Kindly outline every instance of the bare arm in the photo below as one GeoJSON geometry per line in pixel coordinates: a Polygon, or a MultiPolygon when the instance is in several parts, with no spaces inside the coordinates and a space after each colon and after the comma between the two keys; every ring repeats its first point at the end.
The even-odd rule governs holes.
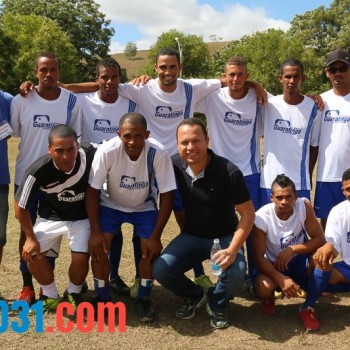
{"type": "Polygon", "coordinates": [[[313,183],[312,179],[314,170],[316,163],[318,155],[319,147],[316,147],[310,146],[310,150],[309,165],[309,171],[311,188],[313,188],[313,183]]]}
{"type": "Polygon", "coordinates": [[[247,80],[249,81],[246,82],[246,86],[250,88],[253,88],[255,91],[259,105],[264,106],[267,104],[268,100],[267,93],[261,84],[257,82],[247,80]]]}
{"type": "Polygon", "coordinates": [[[99,86],[97,82],[88,82],[80,83],[64,84],[61,82],[59,82],[58,85],[59,86],[68,90],[71,92],[76,93],[90,92],[94,92],[99,90],[99,86]]]}
{"type": "Polygon", "coordinates": [[[240,249],[250,233],[254,223],[255,215],[254,208],[251,200],[243,203],[236,206],[236,209],[240,215],[240,220],[238,224],[232,240],[228,248],[223,249],[216,253],[213,257],[217,264],[219,264],[223,270],[229,267],[236,259],[237,254],[240,249]]]}
{"type": "Polygon", "coordinates": [[[20,223],[21,227],[25,234],[26,238],[25,245],[24,243],[22,254],[22,258],[27,262],[31,262],[33,261],[32,257],[35,252],[39,258],[41,257],[40,250],[40,245],[36,238],[30,216],[29,209],[24,209],[20,207],[16,201],[14,203],[14,209],[16,217],[20,223]]]}
{"type": "Polygon", "coordinates": [[[165,226],[167,223],[171,213],[173,207],[174,195],[174,191],[168,191],[170,192],[160,193],[160,205],[156,222],[151,235],[147,240],[146,243],[145,257],[151,264],[155,260],[162,251],[161,236],[165,226]]]}
{"type": "Polygon", "coordinates": [[[87,213],[89,218],[91,233],[89,241],[89,253],[93,260],[99,261],[102,254],[106,254],[107,252],[106,242],[102,232],[101,231],[99,223],[99,190],[95,189],[88,185],[85,196],[85,202],[87,213]]]}

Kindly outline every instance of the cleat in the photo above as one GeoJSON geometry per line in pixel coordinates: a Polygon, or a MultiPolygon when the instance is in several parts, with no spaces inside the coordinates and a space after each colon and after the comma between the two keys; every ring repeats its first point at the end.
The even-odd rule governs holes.
{"type": "Polygon", "coordinates": [[[138,291],[140,283],[140,278],[135,278],[134,283],[130,289],[130,297],[134,299],[136,299],[138,294],[138,291]]]}
{"type": "Polygon", "coordinates": [[[141,299],[137,299],[135,303],[135,307],[138,320],[142,322],[149,322],[153,321],[155,316],[155,312],[151,305],[150,299],[148,298],[143,298],[141,299]]]}
{"type": "Polygon", "coordinates": [[[118,276],[114,279],[113,279],[109,282],[110,286],[111,289],[115,292],[120,295],[127,296],[130,294],[130,289],[121,278],[122,277],[118,276]]]}
{"type": "Polygon", "coordinates": [[[203,274],[198,277],[195,278],[194,281],[195,284],[201,286],[206,294],[207,294],[209,288],[214,287],[214,284],[209,277],[209,276],[203,274]]]}
{"type": "Polygon", "coordinates": [[[25,286],[19,293],[17,299],[18,300],[22,300],[26,302],[30,305],[35,301],[35,293],[32,286],[25,286]]]}
{"type": "Polygon", "coordinates": [[[261,301],[261,309],[264,314],[270,315],[274,314],[276,310],[275,301],[274,297],[270,297],[266,298],[262,298],[261,301]]]}
{"type": "Polygon", "coordinates": [[[320,328],[320,324],[315,314],[315,312],[313,308],[309,307],[307,308],[299,311],[299,316],[301,319],[305,328],[306,329],[310,331],[316,331],[320,328]]]}

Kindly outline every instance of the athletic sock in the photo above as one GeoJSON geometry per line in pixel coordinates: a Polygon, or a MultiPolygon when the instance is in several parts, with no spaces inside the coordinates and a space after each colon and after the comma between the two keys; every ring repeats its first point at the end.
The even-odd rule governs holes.
{"type": "Polygon", "coordinates": [[[109,255],[110,273],[110,277],[109,275],[110,280],[116,279],[118,275],[119,267],[121,258],[123,242],[123,236],[121,231],[115,235],[112,240],[109,255]]]}
{"type": "Polygon", "coordinates": [[[57,299],[58,297],[58,290],[56,285],[54,280],[54,282],[48,285],[41,285],[42,291],[43,291],[43,295],[48,297],[49,298],[57,299]]]}
{"type": "Polygon", "coordinates": [[[138,299],[148,298],[150,295],[152,289],[153,283],[153,279],[144,279],[142,278],[139,286],[137,298],[138,299]]]}
{"type": "Polygon", "coordinates": [[[307,294],[306,299],[301,309],[305,309],[309,307],[314,308],[317,300],[323,291],[325,291],[329,282],[331,275],[331,271],[325,271],[315,268],[313,272],[311,273],[308,281],[307,290],[307,294]]]}
{"type": "Polygon", "coordinates": [[[99,280],[101,279],[94,278],[94,282],[95,292],[97,296],[99,296],[102,301],[107,302],[105,301],[110,301],[109,291],[109,284],[105,284],[107,283],[103,280],[99,280]]]}
{"type": "Polygon", "coordinates": [[[81,293],[82,287],[82,283],[81,285],[77,285],[73,284],[70,280],[69,283],[69,284],[67,288],[67,291],[69,294],[74,293],[78,294],[81,293]]]}

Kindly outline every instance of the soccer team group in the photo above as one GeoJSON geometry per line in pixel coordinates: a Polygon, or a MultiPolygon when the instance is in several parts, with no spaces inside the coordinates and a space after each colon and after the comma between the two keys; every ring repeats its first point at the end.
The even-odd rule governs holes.
{"type": "Polygon", "coordinates": [[[261,301],[261,311],[270,315],[276,311],[275,297],[279,292],[289,298],[302,295],[305,299],[299,310],[299,316],[305,328],[314,331],[321,327],[314,310],[320,294],[350,291],[350,94],[350,55],[344,50],[331,51],[325,59],[325,73],[333,87],[319,96],[304,96],[300,89],[305,78],[303,64],[297,59],[287,59],[281,64],[279,78],[284,94],[272,97],[257,83],[250,80],[246,60],[235,56],[226,62],[222,79],[177,79],[182,67],[178,51],[165,47],[158,52],[155,63],[156,79],[143,76],[130,83],[121,84],[121,67],[112,57],[101,60],[96,67],[96,82],[66,85],[59,82],[60,72],[59,59],[51,52],[40,53],[36,61],[37,87],[28,82],[21,85],[20,92],[16,97],[0,90],[0,260],[5,243],[10,176],[8,162],[7,138],[20,137],[16,162],[14,211],[21,227],[20,243],[20,268],[24,285],[17,298],[32,304],[36,299],[33,284],[33,275],[40,285],[39,297],[45,310],[54,311],[61,300],[68,301],[76,309],[87,286],[86,279],[91,261],[95,293],[91,301],[94,306],[111,301],[111,291],[135,298],[136,315],[141,322],[153,321],[155,314],[150,298],[154,280],[184,300],[175,315],[180,319],[192,319],[198,308],[205,304],[213,327],[220,329],[228,327],[227,306],[245,284],[261,301]],[[118,274],[123,242],[123,223],[132,224],[135,265],[135,281],[130,289],[118,274]],[[63,236],[67,237],[71,253],[68,285],[61,298],[54,277],[55,263],[63,236]],[[204,272],[202,261],[209,259],[214,238],[219,238],[221,249],[212,257],[222,269],[215,285],[204,272]],[[161,237],[172,211],[181,232],[163,249],[161,237]],[[312,175],[317,163],[314,204],[310,203],[312,175]],[[207,125],[193,116],[196,111],[205,114],[207,125]],[[264,148],[261,159],[260,142],[263,137],[264,148]],[[185,273],[193,269],[194,281],[185,273]],[[333,262],[339,254],[342,260],[333,262]]]}

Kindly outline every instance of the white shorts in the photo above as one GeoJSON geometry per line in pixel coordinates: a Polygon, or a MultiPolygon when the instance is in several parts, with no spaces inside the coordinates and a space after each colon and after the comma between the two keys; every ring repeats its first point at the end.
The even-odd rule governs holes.
{"type": "Polygon", "coordinates": [[[66,236],[68,239],[69,245],[72,252],[81,253],[88,253],[88,241],[90,237],[90,225],[88,219],[73,221],[54,221],[41,218],[38,218],[34,226],[34,233],[40,245],[40,253],[46,253],[47,256],[57,257],[59,255],[62,236],[66,236]]]}

